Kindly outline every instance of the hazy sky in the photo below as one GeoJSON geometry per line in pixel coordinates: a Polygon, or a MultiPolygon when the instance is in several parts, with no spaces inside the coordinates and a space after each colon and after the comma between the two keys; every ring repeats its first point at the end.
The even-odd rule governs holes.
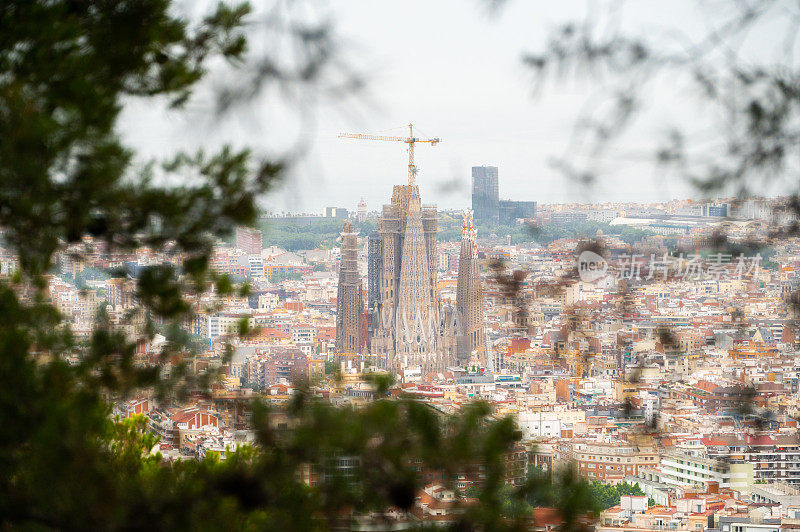
{"type": "MultiPolygon", "coordinates": [[[[392,185],[406,181],[406,155],[403,143],[337,139],[338,132],[380,132],[413,122],[420,135],[441,137],[439,146],[422,145],[417,148],[418,179],[424,203],[438,203],[441,208],[462,208],[469,205],[470,166],[483,164],[499,166],[500,196],[541,202],[600,201],[656,201],[694,195],[683,181],[658,179],[649,165],[611,154],[606,177],[591,191],[575,185],[550,166],[550,160],[566,150],[578,110],[598,88],[585,81],[550,82],[536,95],[533,91],[533,78],[520,61],[524,51],[540,51],[550,30],[565,20],[584,17],[586,1],[558,1],[512,0],[494,15],[478,0],[406,0],[402,2],[341,0],[329,2],[328,10],[346,49],[346,59],[369,76],[366,93],[355,100],[320,106],[301,132],[296,117],[258,101],[244,115],[220,124],[196,114],[173,114],[152,106],[130,105],[124,115],[122,134],[145,155],[163,155],[175,150],[225,141],[262,148],[289,147],[301,137],[310,147],[286,184],[264,200],[264,205],[276,211],[319,212],[327,205],[354,208],[362,195],[372,211],[389,201],[392,185]]],[[[644,31],[673,23],[688,32],[707,30],[706,20],[687,6],[694,2],[639,0],[628,3],[620,22],[644,31]]],[[[663,117],[695,112],[681,102],[685,96],[664,88],[663,117]]],[[[654,135],[658,130],[644,124],[638,135],[654,135]]]]}

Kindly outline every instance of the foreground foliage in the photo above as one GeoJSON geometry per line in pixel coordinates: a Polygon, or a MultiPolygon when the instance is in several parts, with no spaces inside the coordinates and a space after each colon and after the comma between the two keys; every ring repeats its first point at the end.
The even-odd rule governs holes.
{"type": "MultiPolygon", "coordinates": [[[[197,22],[179,17],[170,0],[102,0],[93,2],[27,0],[3,3],[0,8],[0,216],[4,244],[20,254],[20,273],[0,285],[0,527],[31,529],[316,529],[346,523],[350,513],[410,508],[420,483],[409,463],[443,472],[448,480],[463,472],[480,474],[483,488],[479,503],[464,514],[463,527],[519,526],[524,515],[508,515],[508,498],[523,499],[537,490],[550,489],[538,479],[510,493],[503,487],[504,454],[520,437],[509,419],[492,420],[486,405],[475,404],[456,417],[443,416],[415,402],[379,400],[360,410],[331,408],[302,391],[287,411],[287,429],[277,430],[270,421],[278,414],[263,404],[253,405],[258,444],[230,454],[223,463],[212,457],[167,464],[151,451],[155,443],[142,418],[112,421],[110,403],[140,390],[155,390],[164,401],[191,390],[207,390],[208,380],[195,380],[178,364],[165,381],[157,367],[134,365],[134,347],[101,316],[90,339],[78,341],[45,296],[56,253],[69,245],[72,260],[93,252],[84,245],[87,235],[105,244],[105,252],[129,252],[143,246],[180,261],[144,268],[137,280],[137,296],[152,338],[156,323],[168,334],[161,360],[190,356],[189,337],[178,328],[192,314],[191,298],[215,284],[218,294],[234,291],[229,280],[212,275],[207,266],[214,239],[229,237],[235,225],[255,223],[257,198],[284,174],[285,160],[255,160],[249,151],[224,148],[217,153],[180,154],[163,164],[142,163],[114,131],[125,98],[140,98],[179,107],[185,104],[213,61],[251,69],[253,87],[276,83],[311,83],[325,77],[331,42],[325,26],[289,26],[288,37],[299,44],[298,63],[288,70],[273,60],[249,65],[245,27],[250,7],[221,5],[197,22]],[[332,472],[320,486],[308,487],[297,474],[308,465],[323,469],[339,456],[354,456],[359,466],[351,477],[341,478],[332,472]]],[[[560,503],[569,524],[585,511],[586,499],[565,487],[560,503]]],[[[226,92],[225,109],[242,94],[226,92]]]]}

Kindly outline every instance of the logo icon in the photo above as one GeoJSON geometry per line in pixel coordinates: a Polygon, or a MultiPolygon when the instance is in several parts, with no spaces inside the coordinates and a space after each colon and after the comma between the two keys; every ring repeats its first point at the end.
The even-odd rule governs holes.
{"type": "Polygon", "coordinates": [[[606,260],[600,255],[594,252],[586,250],[580,253],[578,257],[578,273],[581,281],[588,282],[592,282],[602,278],[607,275],[608,264],[606,260]]]}

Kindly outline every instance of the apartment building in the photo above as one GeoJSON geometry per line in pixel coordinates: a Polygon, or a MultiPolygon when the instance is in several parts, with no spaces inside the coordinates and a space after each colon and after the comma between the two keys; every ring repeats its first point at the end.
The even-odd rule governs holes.
{"type": "Polygon", "coordinates": [[[650,467],[658,464],[659,456],[654,447],[640,447],[627,441],[617,440],[595,441],[589,440],[575,440],[555,444],[553,461],[559,466],[572,464],[584,479],[606,482],[619,482],[627,475],[638,475],[641,468],[650,467]]]}
{"type": "Polygon", "coordinates": [[[780,481],[795,485],[800,485],[800,437],[795,434],[789,435],[774,434],[753,435],[719,434],[707,439],[707,445],[709,456],[730,462],[732,464],[752,464],[754,482],[761,482],[780,481]]]}
{"type": "Polygon", "coordinates": [[[673,486],[694,485],[700,485],[715,482],[722,488],[729,488],[739,491],[744,494],[748,494],[753,482],[753,469],[752,464],[744,463],[732,463],[719,459],[712,458],[702,453],[691,453],[678,450],[669,450],[661,454],[658,466],[651,468],[643,468],[637,476],[645,480],[673,486]]]}

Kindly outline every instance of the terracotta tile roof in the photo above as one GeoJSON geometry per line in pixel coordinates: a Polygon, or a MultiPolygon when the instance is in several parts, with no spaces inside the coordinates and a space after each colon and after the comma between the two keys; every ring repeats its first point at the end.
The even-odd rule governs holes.
{"type": "Polygon", "coordinates": [[[535,526],[539,527],[551,525],[552,526],[559,526],[564,522],[559,509],[547,507],[538,507],[533,509],[533,518],[535,526]]]}

